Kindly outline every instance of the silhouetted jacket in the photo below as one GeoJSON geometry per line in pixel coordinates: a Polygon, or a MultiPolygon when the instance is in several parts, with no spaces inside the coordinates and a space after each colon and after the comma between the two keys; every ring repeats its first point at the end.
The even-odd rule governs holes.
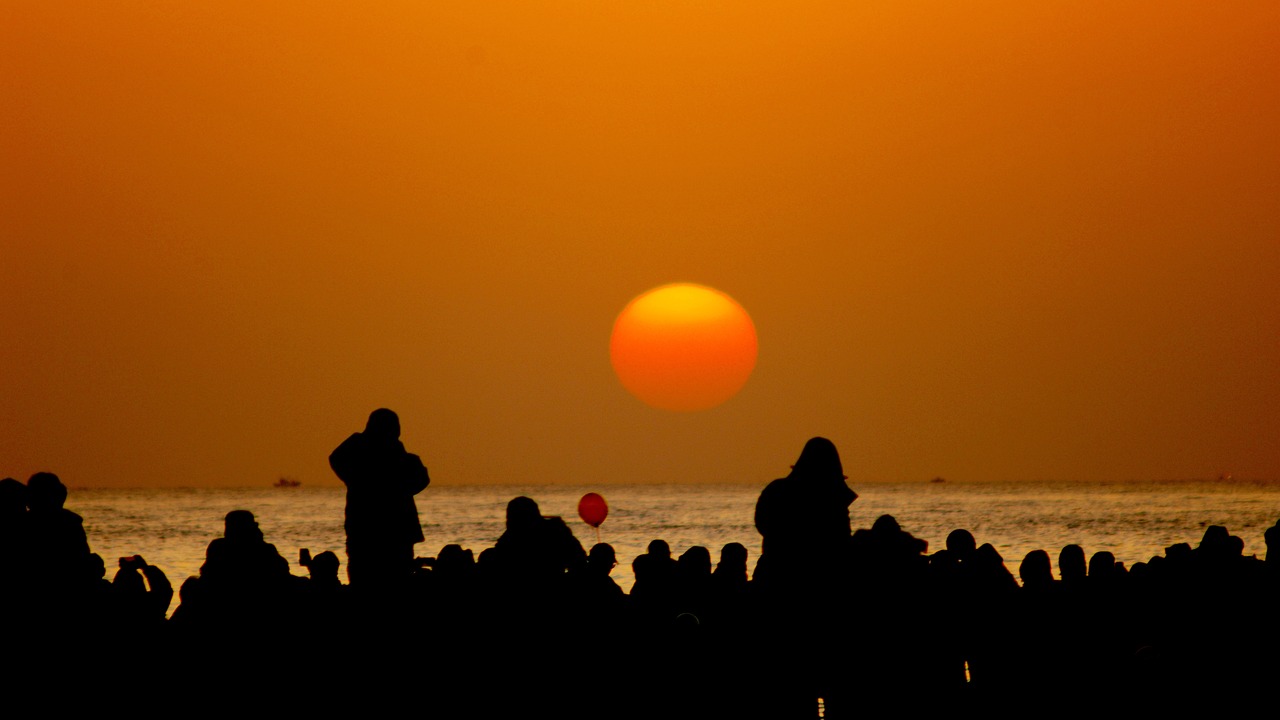
{"type": "Polygon", "coordinates": [[[779,550],[789,553],[806,554],[847,543],[851,533],[849,507],[857,495],[840,479],[799,477],[793,475],[770,482],[759,496],[755,513],[755,523],[763,539],[762,553],[779,550]]]}
{"type": "Polygon", "coordinates": [[[347,487],[347,493],[344,525],[349,543],[374,543],[413,544],[424,540],[413,496],[426,488],[430,482],[427,470],[418,455],[406,452],[401,441],[387,442],[369,438],[364,433],[354,433],[330,454],[330,466],[347,487]]]}
{"type": "Polygon", "coordinates": [[[762,537],[762,550],[755,577],[759,580],[773,581],[798,575],[807,576],[834,559],[846,549],[851,533],[849,506],[857,496],[840,477],[809,477],[794,472],[787,477],[771,481],[762,492],[756,504],[755,524],[762,537]]]}
{"type": "Polygon", "coordinates": [[[56,510],[27,513],[27,532],[26,547],[29,553],[28,561],[31,569],[39,575],[54,577],[67,577],[79,575],[83,568],[83,562],[91,555],[81,516],[65,508],[56,510]]]}
{"type": "Polygon", "coordinates": [[[208,582],[210,587],[231,591],[252,590],[286,581],[290,577],[288,561],[282,557],[275,546],[262,540],[236,540],[220,537],[211,541],[206,552],[206,559],[200,570],[200,578],[208,582]]]}

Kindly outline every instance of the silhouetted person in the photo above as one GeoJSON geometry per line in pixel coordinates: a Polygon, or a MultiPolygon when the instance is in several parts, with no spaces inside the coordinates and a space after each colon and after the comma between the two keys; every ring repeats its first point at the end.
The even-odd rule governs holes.
{"type": "Polygon", "coordinates": [[[536,501],[520,495],[508,503],[506,514],[506,529],[494,547],[499,569],[506,585],[519,587],[545,599],[545,593],[557,591],[566,571],[585,561],[585,553],[580,544],[560,517],[543,517],[536,501]]]}
{"type": "Polygon", "coordinates": [[[265,538],[252,513],[246,510],[232,510],[224,517],[224,534],[209,543],[199,577],[185,581],[179,592],[181,604],[174,614],[181,634],[187,642],[202,645],[201,659],[215,669],[229,663],[245,664],[244,673],[257,678],[254,668],[266,665],[268,655],[245,653],[243,644],[249,641],[284,646],[292,643],[307,617],[299,613],[291,593],[295,579],[290,573],[288,563],[265,538]]]}
{"type": "Polygon", "coordinates": [[[455,587],[468,584],[473,578],[476,569],[476,565],[473,552],[469,549],[464,549],[458,544],[447,544],[438,552],[431,571],[442,586],[455,587]]]}
{"type": "Polygon", "coordinates": [[[598,543],[590,549],[586,563],[573,573],[572,578],[583,618],[610,628],[615,627],[619,621],[626,597],[621,588],[609,575],[617,564],[615,549],[607,543],[598,543]]]}
{"type": "Polygon", "coordinates": [[[1060,578],[1064,588],[1070,590],[1076,590],[1083,586],[1087,576],[1087,566],[1085,552],[1081,546],[1074,544],[1068,544],[1061,549],[1058,560],[1060,578]]]}
{"type": "Polygon", "coordinates": [[[1045,550],[1034,550],[1026,554],[1019,567],[1022,586],[1010,621],[1015,629],[1010,640],[1014,660],[1008,666],[1015,689],[1023,698],[1041,697],[1053,691],[1062,671],[1063,652],[1059,635],[1058,616],[1061,610],[1057,582],[1053,579],[1051,558],[1045,550]]]}
{"type": "Polygon", "coordinates": [[[314,556],[308,564],[309,578],[314,588],[332,588],[340,586],[339,573],[340,561],[336,554],[331,551],[325,551],[314,556]]]}
{"type": "Polygon", "coordinates": [[[994,698],[997,694],[1010,688],[1015,679],[1011,672],[1011,664],[1016,662],[1011,649],[1011,632],[1000,622],[1012,612],[1019,586],[1005,565],[1002,557],[992,544],[984,543],[977,548],[969,561],[968,588],[974,599],[972,620],[979,631],[970,637],[969,665],[972,683],[987,698],[994,698]]]}
{"type": "Polygon", "coordinates": [[[1090,583],[1094,585],[1110,585],[1115,581],[1116,571],[1116,562],[1114,554],[1108,551],[1098,551],[1090,559],[1088,565],[1088,578],[1090,583]]]}
{"type": "Polygon", "coordinates": [[[353,585],[385,586],[406,580],[414,571],[414,545],[424,540],[414,497],[429,485],[429,475],[419,456],[407,452],[400,440],[400,423],[395,412],[384,408],[371,413],[364,431],[353,434],[333,451],[329,458],[330,466],[347,487],[344,529],[347,535],[348,577],[353,585]]]}
{"type": "Polygon", "coordinates": [[[652,558],[652,567],[654,575],[661,578],[662,582],[674,582],[677,571],[678,561],[673,557],[669,544],[663,539],[654,539],[649,542],[646,548],[646,554],[652,558]]]}
{"type": "Polygon", "coordinates": [[[762,490],[755,508],[755,525],[762,537],[762,551],[752,579],[767,620],[759,630],[763,664],[757,697],[761,716],[781,719],[816,716],[818,694],[827,678],[842,672],[833,666],[849,638],[838,635],[850,626],[842,581],[851,535],[849,508],[857,496],[848,486],[837,449],[830,440],[816,436],[807,442],[787,477],[774,480],[762,490]]]}
{"type": "Polygon", "coordinates": [[[83,519],[77,514],[63,507],[67,497],[67,490],[56,474],[39,471],[28,480],[26,498],[29,511],[27,515],[27,530],[28,566],[39,590],[60,593],[71,587],[92,581],[87,572],[90,551],[83,525],[83,519]]]}
{"type": "Polygon", "coordinates": [[[747,566],[748,552],[745,546],[735,541],[724,545],[721,550],[720,559],[713,572],[713,583],[719,596],[724,597],[736,596],[746,591],[749,581],[747,566]]]}
{"type": "MultiPolygon", "coordinates": [[[[26,574],[28,531],[27,508],[27,486],[17,480],[12,478],[4,478],[0,483],[0,587],[7,583],[12,587],[17,587],[24,583],[26,574]]],[[[0,593],[0,610],[10,606],[9,593],[0,593]]]]}
{"type": "MultiPolygon", "coordinates": [[[[607,543],[596,543],[590,550],[584,562],[571,569],[567,577],[570,588],[569,602],[571,614],[570,626],[584,633],[581,637],[589,643],[597,639],[624,638],[625,652],[615,654],[610,662],[590,663],[574,667],[572,695],[574,702],[552,709],[551,716],[589,717],[613,714],[602,709],[615,702],[618,679],[631,676],[636,656],[642,652],[628,626],[627,597],[610,575],[617,563],[615,549],[607,543]]],[[[568,658],[544,657],[544,662],[565,662],[568,658]]],[[[515,712],[511,717],[522,716],[523,712],[515,712]]],[[[560,683],[553,677],[552,684],[560,683]]]]}
{"type": "Polygon", "coordinates": [[[880,515],[870,527],[855,530],[849,543],[848,568],[851,587],[844,613],[857,619],[834,618],[835,626],[848,633],[843,640],[850,652],[828,652],[827,685],[823,696],[827,701],[827,718],[845,718],[896,712],[912,715],[922,710],[917,704],[934,691],[916,692],[927,675],[922,655],[932,640],[925,631],[924,620],[937,609],[932,603],[926,608],[923,596],[928,564],[926,542],[906,532],[892,515],[880,515]],[[856,633],[845,629],[856,623],[856,633]]]}
{"type": "Polygon", "coordinates": [[[788,585],[798,581],[804,586],[812,586],[817,569],[828,565],[845,551],[851,532],[849,507],[858,496],[848,487],[837,449],[827,438],[815,437],[808,441],[788,476],[772,481],[761,493],[755,508],[755,524],[762,537],[762,551],[753,579],[762,584],[781,582],[788,585]]]}
{"type": "Polygon", "coordinates": [[[118,621],[136,632],[158,633],[165,618],[174,593],[171,583],[161,569],[148,563],[140,556],[120,557],[119,568],[111,584],[112,593],[118,621]]]}
{"type": "Polygon", "coordinates": [[[617,564],[615,551],[611,544],[605,543],[598,543],[593,546],[588,554],[586,568],[592,576],[599,578],[608,578],[613,588],[617,588],[617,594],[612,590],[607,591],[610,595],[621,594],[621,588],[610,578],[610,574],[617,564]]]}
{"type": "Polygon", "coordinates": [[[323,551],[310,559],[305,565],[310,575],[298,591],[302,605],[302,611],[296,621],[306,628],[324,629],[322,633],[308,634],[305,645],[313,655],[312,659],[318,660],[317,655],[323,653],[339,654],[349,649],[346,644],[350,630],[352,607],[348,586],[342,584],[339,578],[340,560],[333,551],[323,551]]]}
{"type": "Polygon", "coordinates": [[[709,619],[709,614],[712,601],[711,578],[711,559],[708,549],[702,546],[692,546],[681,555],[677,564],[677,599],[679,612],[691,614],[698,618],[700,624],[706,624],[709,619]]]}
{"type": "Polygon", "coordinates": [[[630,595],[641,620],[648,623],[664,623],[674,618],[677,612],[678,583],[677,578],[677,562],[671,555],[669,544],[662,539],[654,539],[647,545],[646,552],[636,557],[632,564],[634,580],[630,595]]]}
{"type": "Polygon", "coordinates": [[[957,529],[949,533],[945,541],[945,547],[955,560],[962,563],[970,559],[977,548],[977,543],[971,532],[965,529],[957,529]]]}
{"type": "Polygon", "coordinates": [[[1045,591],[1051,591],[1054,585],[1054,579],[1052,575],[1052,567],[1050,557],[1046,551],[1039,549],[1027,553],[1019,567],[1019,575],[1021,579],[1023,588],[1038,592],[1045,591]]]}
{"type": "Polygon", "coordinates": [[[967,687],[969,673],[967,666],[972,658],[973,646],[983,631],[974,621],[974,617],[984,613],[981,574],[975,558],[977,544],[972,532],[962,528],[951,531],[944,540],[944,548],[929,557],[928,576],[928,590],[941,610],[930,622],[929,659],[925,673],[928,684],[942,690],[940,697],[957,698],[967,687]]]}
{"type": "Polygon", "coordinates": [[[262,532],[252,512],[245,510],[232,510],[224,517],[224,536],[211,541],[206,552],[206,559],[200,569],[200,578],[206,592],[217,595],[220,600],[233,600],[239,602],[260,598],[263,594],[279,592],[291,578],[288,563],[279,553],[274,545],[266,542],[262,532]]]}

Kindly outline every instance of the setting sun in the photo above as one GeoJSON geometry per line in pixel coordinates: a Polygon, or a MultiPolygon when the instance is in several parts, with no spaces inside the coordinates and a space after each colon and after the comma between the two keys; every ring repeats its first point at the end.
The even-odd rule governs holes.
{"type": "Polygon", "coordinates": [[[623,386],[640,400],[655,408],[688,412],[713,408],[733,397],[745,384],[755,366],[757,355],[757,337],[751,318],[738,303],[722,292],[696,284],[678,283],[653,289],[632,300],[621,313],[614,324],[610,347],[612,364],[623,386]]]}

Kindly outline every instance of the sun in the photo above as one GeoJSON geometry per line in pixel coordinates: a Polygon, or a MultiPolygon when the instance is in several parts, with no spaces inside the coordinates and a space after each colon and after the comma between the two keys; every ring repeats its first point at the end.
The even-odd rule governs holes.
{"type": "Polygon", "coordinates": [[[689,412],[710,409],[727,401],[742,389],[755,367],[758,349],[754,324],[742,306],[723,292],[697,284],[675,283],[652,289],[635,298],[622,310],[614,324],[610,344],[611,363],[623,387],[651,407],[674,411],[689,412]]]}

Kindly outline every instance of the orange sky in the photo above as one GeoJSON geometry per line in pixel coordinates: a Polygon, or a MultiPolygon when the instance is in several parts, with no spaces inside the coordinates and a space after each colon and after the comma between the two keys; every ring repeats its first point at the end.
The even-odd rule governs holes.
{"type": "Polygon", "coordinates": [[[54,470],[71,486],[268,485],[284,473],[310,484],[334,483],[326,454],[380,405],[399,411],[408,448],[422,454],[437,483],[765,481],[785,473],[808,436],[825,434],[839,445],[851,480],[1216,478],[1280,478],[1280,3],[606,2],[8,2],[0,13],[0,476],[54,470]],[[707,413],[673,414],[645,407],[620,386],[609,365],[608,338],[616,314],[638,293],[677,280],[723,289],[751,313],[760,337],[757,369],[740,396],[707,413]]]}

